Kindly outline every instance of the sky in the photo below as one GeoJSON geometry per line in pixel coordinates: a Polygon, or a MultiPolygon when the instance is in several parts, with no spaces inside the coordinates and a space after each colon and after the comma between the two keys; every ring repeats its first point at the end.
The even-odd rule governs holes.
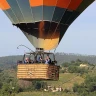
{"type": "MultiPolygon", "coordinates": [[[[73,22],[66,32],[62,40],[56,50],[56,52],[73,53],[77,54],[90,55],[96,55],[96,10],[95,12],[96,8],[96,2],[94,2],[73,22]]],[[[32,45],[27,39],[24,35],[17,27],[13,26],[11,22],[3,12],[4,11],[0,10],[0,57],[4,56],[15,55],[22,55],[26,52],[29,51],[29,50],[23,47],[19,47],[19,49],[16,48],[20,45],[21,45],[21,44],[26,46],[33,50],[35,50],[35,49],[32,45]]]]}

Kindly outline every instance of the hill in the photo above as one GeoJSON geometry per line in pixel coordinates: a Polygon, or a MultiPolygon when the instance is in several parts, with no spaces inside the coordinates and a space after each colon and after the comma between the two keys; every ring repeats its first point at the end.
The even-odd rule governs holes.
{"type": "Polygon", "coordinates": [[[17,62],[18,60],[22,60],[23,56],[6,56],[4,57],[0,57],[0,67],[4,69],[12,68],[13,67],[17,65],[17,62]]]}
{"type": "MultiPolygon", "coordinates": [[[[79,59],[83,61],[87,61],[92,64],[96,64],[96,56],[88,55],[72,54],[70,52],[69,54],[65,53],[56,53],[55,56],[59,66],[61,64],[65,62],[77,61],[75,60],[79,59]]],[[[18,60],[22,60],[23,56],[22,55],[19,55],[15,56],[10,56],[0,57],[0,67],[5,68],[11,68],[15,66],[16,66],[18,60]]]]}
{"type": "Polygon", "coordinates": [[[61,64],[65,62],[77,61],[76,60],[78,59],[82,61],[86,61],[90,63],[91,64],[96,64],[96,56],[94,55],[84,55],[71,53],[65,53],[61,52],[63,53],[58,53],[54,54],[56,55],[56,59],[60,65],[61,64]]]}
{"type": "MultiPolygon", "coordinates": [[[[8,64],[9,66],[11,65],[10,70],[9,68],[5,70],[4,67],[1,71],[0,69],[0,96],[32,96],[96,96],[96,85],[95,87],[96,81],[96,73],[95,75],[96,70],[96,66],[94,65],[88,64],[88,67],[83,67],[85,68],[80,67],[81,61],[76,61],[72,62],[71,60],[71,63],[68,63],[67,61],[67,65],[66,67],[66,63],[63,63],[60,69],[60,76],[58,81],[49,81],[33,80],[32,81],[20,80],[16,79],[16,68],[13,67],[13,69],[11,64],[8,64]],[[57,88],[62,88],[62,91],[60,91],[60,89],[57,88]],[[92,95],[87,95],[90,93],[92,95]],[[47,93],[46,91],[47,89],[47,93]]],[[[16,56],[15,60],[17,58],[16,56]]],[[[22,57],[21,55],[20,58],[22,57]]]]}

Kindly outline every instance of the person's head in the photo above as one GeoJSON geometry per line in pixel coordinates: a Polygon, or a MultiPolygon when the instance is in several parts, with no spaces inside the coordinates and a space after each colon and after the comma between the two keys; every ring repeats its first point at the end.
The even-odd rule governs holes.
{"type": "Polygon", "coordinates": [[[42,59],[42,56],[39,57],[42,59]]]}
{"type": "Polygon", "coordinates": [[[26,60],[28,60],[27,56],[25,59],[26,60]]]}
{"type": "Polygon", "coordinates": [[[26,57],[25,60],[28,61],[29,61],[29,58],[26,57]]]}
{"type": "Polygon", "coordinates": [[[49,56],[47,55],[46,59],[49,59],[49,56]]]}

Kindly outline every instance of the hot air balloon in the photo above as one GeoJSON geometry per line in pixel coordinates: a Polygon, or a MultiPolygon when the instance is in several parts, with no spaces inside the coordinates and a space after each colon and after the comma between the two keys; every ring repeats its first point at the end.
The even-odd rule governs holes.
{"type": "MultiPolygon", "coordinates": [[[[0,7],[3,11],[6,14],[14,26],[16,26],[21,30],[34,47],[38,49],[39,48],[39,51],[36,53],[33,52],[33,54],[36,54],[40,52],[40,54],[42,53],[42,50],[46,51],[45,50],[52,50],[52,49],[55,49],[58,45],[60,42],[63,36],[68,28],[71,24],[91,3],[94,2],[95,0],[0,0],[0,7]]],[[[19,78],[25,78],[25,79],[30,77],[32,79],[32,76],[33,76],[33,79],[36,77],[36,78],[43,78],[43,79],[54,79],[54,78],[56,79],[55,77],[57,76],[58,79],[58,70],[59,70],[59,68],[57,68],[57,66],[54,65],[54,66],[51,66],[51,67],[48,65],[42,65],[46,69],[46,72],[44,71],[46,73],[48,74],[45,76],[42,72],[43,75],[41,76],[40,74],[37,77],[33,73],[31,74],[32,75],[31,77],[30,76],[29,77],[26,75],[26,76],[24,75],[27,71],[23,75],[18,75],[19,78]],[[50,73],[50,70],[49,69],[52,69],[51,71],[54,69],[54,72],[52,72],[50,73]],[[44,78],[42,77],[44,75],[45,77],[44,78]],[[48,75],[51,74],[51,76],[48,75]]],[[[37,69],[35,67],[38,66],[37,65],[35,66],[33,63],[34,66],[31,69],[33,68],[34,69],[35,68],[36,70],[41,67],[38,65],[39,67],[37,69]]],[[[23,68],[25,65],[23,67],[21,65],[18,68],[20,67],[21,68],[22,67],[23,68]]],[[[30,65],[27,65],[30,66],[30,65]]],[[[38,71],[40,73],[40,72],[38,71]]]]}

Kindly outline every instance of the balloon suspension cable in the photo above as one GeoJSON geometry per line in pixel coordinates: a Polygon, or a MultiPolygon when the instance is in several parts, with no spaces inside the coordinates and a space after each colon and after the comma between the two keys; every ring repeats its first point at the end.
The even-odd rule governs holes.
{"type": "Polygon", "coordinates": [[[56,48],[55,47],[54,54],[56,52],[56,48]]]}
{"type": "Polygon", "coordinates": [[[35,52],[33,50],[29,48],[24,45],[20,45],[16,48],[19,49],[20,46],[26,47],[28,49],[33,52],[35,52]]]}

